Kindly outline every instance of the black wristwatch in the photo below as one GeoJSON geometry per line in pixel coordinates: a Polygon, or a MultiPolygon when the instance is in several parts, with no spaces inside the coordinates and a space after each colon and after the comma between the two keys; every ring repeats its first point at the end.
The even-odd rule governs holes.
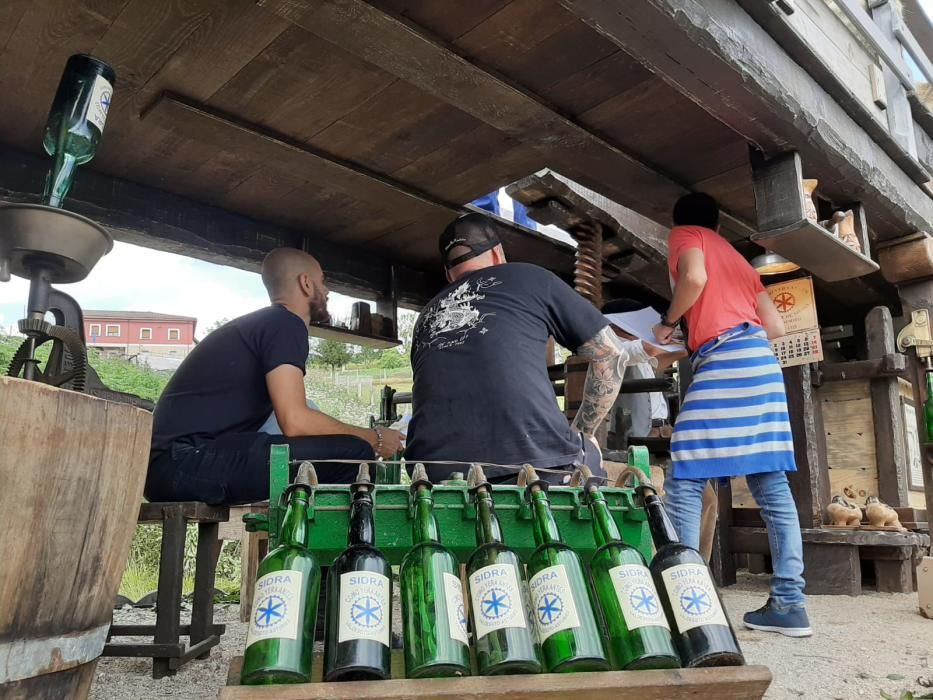
{"type": "Polygon", "coordinates": [[[671,322],[667,318],[666,314],[661,317],[660,323],[664,326],[675,330],[678,326],[680,321],[679,320],[671,322]]]}

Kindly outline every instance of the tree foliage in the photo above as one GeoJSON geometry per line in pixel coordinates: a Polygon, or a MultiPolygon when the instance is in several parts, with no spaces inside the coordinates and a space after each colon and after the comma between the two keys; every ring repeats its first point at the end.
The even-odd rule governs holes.
{"type": "Polygon", "coordinates": [[[347,344],[331,339],[322,339],[318,341],[315,349],[317,356],[315,359],[315,363],[329,368],[333,371],[341,368],[350,363],[353,357],[347,344]]]}

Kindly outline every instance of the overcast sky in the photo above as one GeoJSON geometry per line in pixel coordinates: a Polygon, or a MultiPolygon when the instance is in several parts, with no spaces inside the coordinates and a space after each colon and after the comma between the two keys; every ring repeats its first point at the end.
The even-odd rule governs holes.
{"type": "MultiPolygon", "coordinates": [[[[85,281],[71,285],[62,285],[60,289],[76,298],[83,309],[94,309],[151,311],[194,316],[198,319],[199,336],[216,320],[238,316],[267,304],[267,297],[257,274],[117,242],[109,255],[105,256],[85,281]]],[[[24,314],[29,282],[15,277],[8,283],[0,283],[0,331],[8,332],[24,314]]],[[[338,317],[348,317],[351,299],[332,292],[330,306],[331,313],[338,317]]],[[[933,0],[920,0],[921,5],[933,21],[933,0]]]]}

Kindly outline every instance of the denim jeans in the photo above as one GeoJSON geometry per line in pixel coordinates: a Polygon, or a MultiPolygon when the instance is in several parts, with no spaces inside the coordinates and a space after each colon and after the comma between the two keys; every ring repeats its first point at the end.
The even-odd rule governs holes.
{"type": "MultiPolygon", "coordinates": [[[[775,604],[780,608],[804,604],[803,549],[797,512],[785,471],[748,474],[746,478],[751,493],[761,509],[761,514],[767,528],[772,560],[773,574],[771,581],[771,596],[775,604]]],[[[706,479],[677,479],[670,477],[664,483],[666,507],[673,524],[683,543],[695,549],[699,548],[702,495],[706,484],[706,479]]]]}

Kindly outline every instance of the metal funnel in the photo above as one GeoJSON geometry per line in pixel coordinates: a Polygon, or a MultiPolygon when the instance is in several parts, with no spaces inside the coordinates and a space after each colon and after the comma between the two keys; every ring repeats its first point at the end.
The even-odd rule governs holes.
{"type": "Polygon", "coordinates": [[[58,283],[65,284],[84,280],[101,257],[112,250],[113,240],[109,233],[99,225],[83,216],[57,208],[34,204],[12,204],[0,206],[0,281],[8,281],[10,273],[31,280],[37,269],[47,270],[52,284],[58,283]]]}

